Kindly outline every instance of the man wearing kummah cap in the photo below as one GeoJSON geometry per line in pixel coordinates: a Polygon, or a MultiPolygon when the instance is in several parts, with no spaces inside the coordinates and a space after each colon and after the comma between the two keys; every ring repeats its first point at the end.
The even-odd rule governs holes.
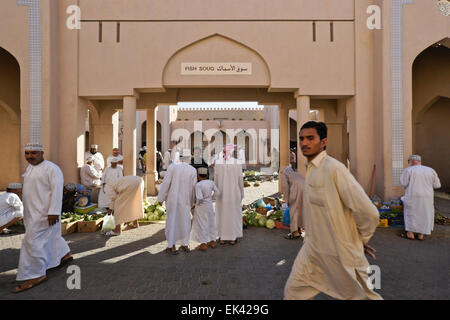
{"type": "Polygon", "coordinates": [[[424,240],[424,235],[430,235],[434,227],[434,190],[441,187],[440,181],[436,172],[432,168],[421,165],[421,157],[418,155],[411,155],[408,159],[409,167],[404,170],[400,178],[400,183],[406,190],[405,194],[402,198],[404,205],[404,216],[406,233],[401,234],[402,237],[414,240],[414,233],[417,233],[417,240],[424,240]]]}
{"type": "Polygon", "coordinates": [[[119,167],[123,168],[123,157],[120,153],[120,149],[118,148],[113,148],[112,151],[112,155],[108,156],[107,161],[107,167],[110,167],[111,165],[111,159],[115,157],[116,158],[118,158],[118,163],[117,163],[119,167]]]}
{"type": "Polygon", "coordinates": [[[90,146],[90,151],[89,151],[85,153],[85,162],[89,156],[92,156],[94,158],[93,161],[93,165],[97,171],[102,172],[105,166],[105,163],[103,155],[99,152],[97,151],[98,149],[98,145],[96,144],[94,144],[90,146]]]}
{"type": "Polygon", "coordinates": [[[119,179],[123,177],[123,172],[122,168],[118,164],[121,158],[115,157],[110,158],[111,166],[107,167],[103,176],[101,180],[101,188],[99,192],[98,203],[98,208],[109,208],[111,201],[110,197],[108,196],[109,190],[119,179]]]}
{"type": "Polygon", "coordinates": [[[22,183],[12,183],[7,186],[6,192],[0,195],[0,234],[8,234],[13,233],[7,229],[10,226],[23,219],[23,206],[22,202],[20,198],[22,195],[22,183]]]}
{"type": "Polygon", "coordinates": [[[63,265],[73,260],[69,247],[61,235],[61,226],[60,217],[62,206],[64,178],[62,172],[58,166],[51,162],[44,159],[42,145],[36,144],[27,144],[25,148],[25,158],[29,164],[24,175],[23,194],[25,234],[20,252],[17,281],[24,281],[14,288],[13,293],[17,293],[31,288],[47,280],[46,274],[47,270],[63,265]]]}
{"type": "Polygon", "coordinates": [[[170,165],[165,176],[157,198],[159,203],[166,202],[167,211],[165,233],[168,244],[166,252],[170,254],[178,254],[175,245],[181,244],[180,249],[189,252],[189,242],[191,226],[191,210],[195,203],[195,186],[197,183],[197,172],[189,163],[191,157],[189,150],[184,150],[181,159],[182,163],[174,163],[170,165]]]}

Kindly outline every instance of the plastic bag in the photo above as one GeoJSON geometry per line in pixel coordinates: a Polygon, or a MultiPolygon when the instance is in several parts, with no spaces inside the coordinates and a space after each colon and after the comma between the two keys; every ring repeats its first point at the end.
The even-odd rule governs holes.
{"type": "Polygon", "coordinates": [[[101,233],[106,233],[116,228],[114,216],[112,215],[105,215],[102,225],[101,233]]]}
{"type": "Polygon", "coordinates": [[[287,226],[288,225],[290,224],[290,217],[289,208],[287,208],[284,212],[282,218],[282,224],[287,226]]]}

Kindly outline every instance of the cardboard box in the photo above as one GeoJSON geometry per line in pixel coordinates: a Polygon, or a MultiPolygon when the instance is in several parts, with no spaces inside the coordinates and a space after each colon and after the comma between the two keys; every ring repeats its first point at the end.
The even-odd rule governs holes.
{"type": "Polygon", "coordinates": [[[71,219],[72,218],[69,218],[61,220],[61,226],[62,236],[64,236],[73,233],[77,231],[77,224],[80,220],[79,221],[69,222],[71,219]]]}
{"type": "Polygon", "coordinates": [[[88,232],[95,232],[101,228],[102,224],[104,218],[102,218],[92,221],[79,221],[77,224],[77,232],[85,233],[88,232]]]}

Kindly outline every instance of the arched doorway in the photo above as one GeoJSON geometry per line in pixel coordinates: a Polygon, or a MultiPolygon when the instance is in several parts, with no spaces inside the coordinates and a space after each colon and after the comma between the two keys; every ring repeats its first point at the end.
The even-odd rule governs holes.
{"type": "Polygon", "coordinates": [[[0,142],[0,149],[9,156],[0,158],[0,190],[4,190],[10,182],[20,182],[21,178],[20,165],[21,161],[20,146],[21,113],[20,108],[20,67],[15,57],[4,49],[0,47],[0,133],[1,137],[0,142]]]}
{"type": "Polygon", "coordinates": [[[423,51],[415,60],[413,66],[413,109],[412,113],[413,125],[413,153],[421,155],[423,165],[431,167],[435,169],[441,181],[442,188],[450,190],[450,170],[447,169],[450,162],[450,150],[447,145],[450,140],[449,120],[450,116],[450,48],[440,42],[423,51]]]}

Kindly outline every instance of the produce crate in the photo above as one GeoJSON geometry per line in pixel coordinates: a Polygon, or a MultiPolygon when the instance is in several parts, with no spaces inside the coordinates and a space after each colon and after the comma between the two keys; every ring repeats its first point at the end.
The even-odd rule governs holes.
{"type": "Polygon", "coordinates": [[[290,226],[286,226],[281,223],[282,222],[276,221],[275,223],[275,227],[278,229],[285,229],[289,230],[290,228],[290,226]]]}
{"type": "Polygon", "coordinates": [[[69,218],[61,220],[61,226],[62,236],[64,236],[73,233],[77,231],[77,223],[82,220],[71,222],[70,223],[71,218],[69,218]]]}
{"type": "Polygon", "coordinates": [[[94,203],[90,205],[85,207],[81,207],[75,206],[74,209],[75,213],[81,214],[85,214],[89,213],[94,210],[97,209],[97,205],[98,204],[94,203]]]}
{"type": "Polygon", "coordinates": [[[388,219],[380,219],[378,226],[379,227],[388,227],[388,219]]]}
{"type": "Polygon", "coordinates": [[[101,218],[96,220],[90,221],[79,221],[77,224],[77,232],[85,233],[88,232],[95,232],[101,228],[104,218],[101,218]]]}

